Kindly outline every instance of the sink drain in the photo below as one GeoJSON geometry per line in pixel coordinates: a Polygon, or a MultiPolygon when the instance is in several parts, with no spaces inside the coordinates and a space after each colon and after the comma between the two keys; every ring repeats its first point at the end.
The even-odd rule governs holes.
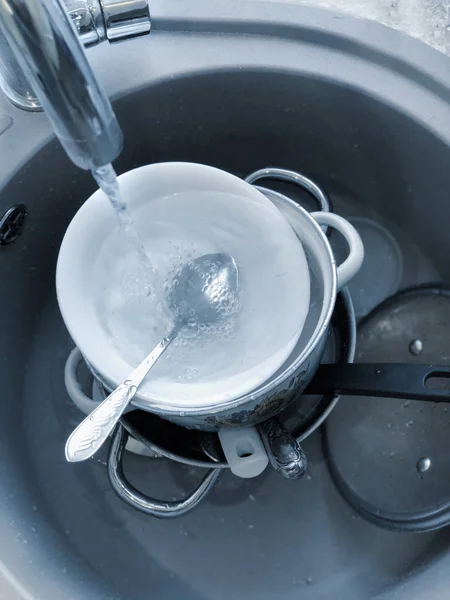
{"type": "Polygon", "coordinates": [[[9,208],[2,216],[0,219],[0,245],[8,245],[15,241],[20,236],[23,231],[28,213],[25,205],[21,204],[9,208]]]}

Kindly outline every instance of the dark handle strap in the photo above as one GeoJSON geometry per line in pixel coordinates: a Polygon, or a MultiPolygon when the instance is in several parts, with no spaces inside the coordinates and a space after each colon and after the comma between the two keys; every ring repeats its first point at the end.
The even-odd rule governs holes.
{"type": "Polygon", "coordinates": [[[450,367],[414,364],[388,364],[359,363],[355,364],[333,364],[321,365],[317,371],[312,381],[303,394],[319,394],[336,393],[344,395],[367,396],[438,402],[450,402],[450,367]],[[427,382],[431,378],[439,378],[448,380],[447,389],[427,386],[427,382]]]}

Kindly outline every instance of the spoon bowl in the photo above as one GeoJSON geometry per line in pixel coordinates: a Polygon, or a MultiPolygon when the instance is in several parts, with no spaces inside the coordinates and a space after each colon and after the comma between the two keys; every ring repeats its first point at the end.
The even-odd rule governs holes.
{"type": "Polygon", "coordinates": [[[204,255],[186,264],[180,269],[171,282],[168,300],[169,306],[179,325],[187,325],[197,328],[200,324],[209,325],[237,311],[238,268],[234,258],[224,252],[204,255]]]}

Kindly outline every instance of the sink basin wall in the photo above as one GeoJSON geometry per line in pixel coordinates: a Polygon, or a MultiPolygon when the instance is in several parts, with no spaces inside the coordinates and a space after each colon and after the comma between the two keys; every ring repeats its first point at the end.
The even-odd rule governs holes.
{"type": "MultiPolygon", "coordinates": [[[[159,522],[132,511],[114,496],[108,485],[102,453],[88,464],[69,466],[64,462],[63,442],[80,416],[64,392],[62,369],[71,345],[56,306],[53,278],[58,248],[71,217],[96,187],[90,175],[72,166],[57,143],[50,139],[45,115],[23,114],[0,98],[0,112],[14,117],[14,125],[0,136],[0,211],[20,202],[28,205],[29,219],[23,236],[11,246],[0,248],[0,369],[2,397],[0,414],[0,598],[159,598],[205,599],[239,598],[328,598],[331,592],[347,600],[386,597],[405,598],[448,598],[444,574],[449,564],[447,531],[417,536],[380,531],[352,514],[331,484],[320,448],[320,432],[307,442],[312,479],[295,483],[282,481],[271,471],[251,483],[228,478],[196,512],[176,522],[159,522]]],[[[377,25],[300,7],[230,2],[216,8],[195,0],[187,8],[171,2],[154,5],[154,33],[120,46],[94,49],[90,57],[115,100],[114,105],[125,136],[125,148],[115,166],[119,172],[155,161],[186,160],[211,164],[242,176],[267,165],[296,169],[327,189],[337,210],[347,216],[366,216],[387,227],[397,240],[404,260],[403,285],[450,278],[448,223],[450,208],[444,196],[450,182],[450,91],[445,76],[449,59],[415,41],[377,25]]],[[[129,477],[143,490],[173,496],[184,492],[202,474],[173,465],[128,456],[129,477]]]]}

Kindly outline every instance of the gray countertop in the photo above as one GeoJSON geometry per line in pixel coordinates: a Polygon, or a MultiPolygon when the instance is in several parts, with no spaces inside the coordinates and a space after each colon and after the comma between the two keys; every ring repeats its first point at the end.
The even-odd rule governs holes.
{"type": "Polygon", "coordinates": [[[325,8],[342,11],[353,16],[373,20],[408,34],[421,40],[445,54],[450,54],[450,0],[284,0],[290,3],[305,4],[325,8]]]}

